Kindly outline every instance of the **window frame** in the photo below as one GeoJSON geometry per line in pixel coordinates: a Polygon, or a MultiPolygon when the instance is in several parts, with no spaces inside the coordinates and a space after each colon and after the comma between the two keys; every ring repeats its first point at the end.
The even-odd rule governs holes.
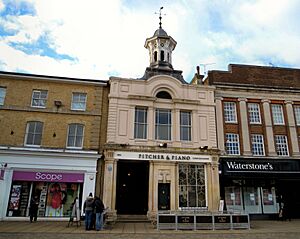
{"type": "Polygon", "coordinates": [[[240,153],[240,147],[239,134],[231,133],[226,133],[225,136],[226,141],[225,142],[225,149],[227,154],[230,155],[240,155],[241,151],[240,153]],[[228,141],[229,139],[228,135],[229,136],[233,136],[235,137],[237,141],[228,141]],[[229,152],[229,145],[227,144],[232,144],[230,147],[232,148],[229,152]],[[232,149],[235,147],[237,148],[237,151],[236,150],[232,149]],[[232,145],[234,144],[236,144],[236,145],[232,145]],[[236,153],[234,153],[235,151],[236,151],[236,153]]]}
{"type": "Polygon", "coordinates": [[[192,125],[192,112],[190,111],[186,111],[182,110],[181,112],[180,110],[180,139],[181,141],[185,141],[190,142],[192,139],[192,129],[191,131],[192,125]],[[188,116],[188,124],[183,124],[183,118],[182,120],[183,114],[187,114],[188,116]],[[187,134],[187,137],[182,137],[184,136],[184,132],[188,133],[187,134]]]}
{"type": "Polygon", "coordinates": [[[223,106],[224,122],[227,123],[237,123],[237,107],[236,102],[229,101],[225,101],[223,102],[223,106]],[[233,107],[232,109],[231,107],[232,105],[233,107]],[[228,107],[229,105],[230,107],[228,107]]]}
{"type": "Polygon", "coordinates": [[[72,92],[71,110],[74,111],[86,111],[87,99],[87,93],[83,92],[72,92]],[[82,108],[75,108],[74,105],[76,104],[80,104],[78,105],[84,104],[84,107],[82,108]],[[74,96],[77,94],[79,96],[79,100],[76,102],[74,102],[74,96]],[[81,100],[81,96],[85,96],[84,99],[84,101],[81,100]]]}
{"type": "Polygon", "coordinates": [[[6,92],[6,87],[0,87],[0,106],[3,106],[5,104],[6,92]]]}
{"type": "Polygon", "coordinates": [[[40,121],[28,121],[26,124],[25,134],[24,141],[24,146],[37,147],[41,147],[43,133],[44,123],[40,121]],[[32,135],[32,139],[33,143],[37,140],[36,139],[37,135],[40,135],[40,140],[39,144],[33,144],[28,143],[28,138],[31,133],[32,135]],[[41,132],[36,132],[38,122],[40,125],[41,123],[41,132]],[[29,132],[30,126],[30,124],[34,124],[34,130],[33,132],[29,132]]]}
{"type": "Polygon", "coordinates": [[[252,155],[255,156],[265,156],[265,155],[264,138],[262,134],[251,134],[251,147],[252,155]],[[259,141],[254,142],[254,137],[258,138],[259,137],[261,138],[259,143],[259,141]],[[253,146],[257,145],[259,146],[255,148],[258,150],[254,150],[255,147],[253,146]],[[262,154],[259,153],[260,151],[261,148],[262,154]],[[254,152],[256,151],[257,153],[254,152]]]}
{"type": "Polygon", "coordinates": [[[289,156],[289,149],[288,140],[286,135],[276,135],[274,136],[275,142],[275,146],[276,152],[278,156],[289,156]],[[285,142],[279,142],[278,140],[281,136],[283,140],[284,139],[285,142]],[[285,148],[286,154],[281,153],[283,152],[282,149],[285,148]]]}
{"type": "Polygon", "coordinates": [[[155,111],[155,140],[168,141],[170,141],[172,138],[172,111],[173,110],[169,109],[156,108],[155,111]],[[166,124],[160,124],[158,121],[158,112],[159,114],[163,113],[167,113],[168,115],[168,121],[170,121],[166,124]],[[158,130],[160,126],[162,127],[166,127],[167,129],[167,137],[165,138],[160,136],[162,135],[159,134],[159,130],[158,130]]]}
{"type": "Polygon", "coordinates": [[[148,109],[147,107],[143,107],[137,106],[136,108],[135,106],[134,124],[134,139],[147,139],[148,132],[148,109]],[[137,121],[137,111],[143,111],[143,121],[137,121]],[[137,137],[140,133],[140,128],[141,126],[142,136],[144,137],[137,137]]]}
{"type": "Polygon", "coordinates": [[[83,147],[84,141],[84,137],[85,125],[81,123],[70,123],[69,125],[68,123],[67,135],[66,144],[66,148],[69,149],[82,149],[83,147]],[[76,126],[75,135],[71,137],[74,137],[74,144],[71,146],[69,146],[70,129],[71,126],[76,126]],[[78,131],[77,133],[78,126],[82,126],[81,146],[76,146],[77,136],[78,138],[78,131]]]}
{"type": "Polygon", "coordinates": [[[46,108],[48,96],[48,90],[33,90],[32,92],[31,103],[31,107],[38,108],[46,108]],[[38,104],[40,105],[34,105],[32,104],[36,101],[40,102],[44,102],[44,104],[42,105],[38,104]],[[41,98],[41,96],[44,91],[46,93],[46,97],[45,98],[41,98]],[[34,98],[34,94],[37,93],[39,93],[39,98],[34,98]]]}
{"type": "Polygon", "coordinates": [[[248,113],[249,117],[249,123],[252,124],[261,124],[262,122],[261,118],[260,105],[259,103],[253,103],[251,102],[247,104],[248,113]],[[251,107],[251,106],[255,106],[256,107],[251,107]]]}
{"type": "Polygon", "coordinates": [[[300,105],[294,105],[294,112],[295,118],[295,122],[297,126],[300,126],[300,105]]]}
{"type": "Polygon", "coordinates": [[[281,104],[271,104],[271,109],[273,124],[276,125],[285,125],[285,122],[283,110],[283,105],[281,104]],[[280,113],[278,110],[276,113],[275,108],[277,106],[281,106],[277,109],[280,109],[280,113]]]}

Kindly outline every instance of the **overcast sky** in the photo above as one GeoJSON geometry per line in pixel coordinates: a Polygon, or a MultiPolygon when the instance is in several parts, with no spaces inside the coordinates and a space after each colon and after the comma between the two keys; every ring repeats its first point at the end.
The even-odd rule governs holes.
{"type": "MultiPolygon", "coordinates": [[[[227,70],[228,64],[235,63],[300,68],[300,0],[294,0],[149,0],[0,0],[0,70],[5,71],[58,76],[107,80],[111,76],[119,76],[127,78],[135,78],[142,77],[146,68],[149,64],[148,50],[144,48],[146,38],[151,37],[158,27],[158,17],[155,13],[163,6],[162,28],[178,42],[173,54],[173,67],[177,70],[182,70],[185,79],[188,83],[194,74],[196,66],[200,64],[206,64],[206,70],[227,70]]],[[[204,71],[203,65],[200,71],[204,71]]]]}

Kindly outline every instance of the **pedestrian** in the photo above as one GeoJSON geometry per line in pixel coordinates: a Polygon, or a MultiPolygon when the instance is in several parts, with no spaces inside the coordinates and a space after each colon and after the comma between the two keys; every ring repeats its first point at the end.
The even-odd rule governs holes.
{"type": "Polygon", "coordinates": [[[94,199],[92,193],[90,193],[86,200],[85,200],[83,208],[85,215],[85,229],[87,230],[91,230],[92,228],[92,220],[94,208],[94,199]]]}
{"type": "Polygon", "coordinates": [[[76,197],[73,202],[72,204],[72,208],[70,209],[72,209],[71,214],[72,221],[76,221],[79,222],[80,220],[80,215],[79,202],[78,197],[76,197]]]}
{"type": "Polygon", "coordinates": [[[102,230],[103,230],[103,219],[104,205],[101,199],[99,198],[101,197],[95,196],[95,201],[94,199],[95,206],[96,222],[96,226],[95,226],[97,231],[102,230]]]}
{"type": "Polygon", "coordinates": [[[29,209],[30,221],[32,223],[34,219],[35,223],[37,221],[38,205],[39,205],[38,196],[36,195],[34,196],[33,196],[30,202],[30,207],[29,209]]]}

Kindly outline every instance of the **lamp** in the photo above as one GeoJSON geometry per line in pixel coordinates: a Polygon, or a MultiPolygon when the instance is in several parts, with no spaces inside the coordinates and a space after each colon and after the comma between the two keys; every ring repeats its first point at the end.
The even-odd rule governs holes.
{"type": "Polygon", "coordinates": [[[206,145],[204,146],[200,146],[199,149],[202,150],[207,150],[208,148],[208,146],[206,145]]]}
{"type": "Polygon", "coordinates": [[[158,146],[162,148],[167,148],[167,143],[160,143],[158,146]]]}
{"type": "Polygon", "coordinates": [[[59,108],[60,107],[62,106],[62,102],[58,100],[55,100],[54,102],[55,106],[59,108]]]}

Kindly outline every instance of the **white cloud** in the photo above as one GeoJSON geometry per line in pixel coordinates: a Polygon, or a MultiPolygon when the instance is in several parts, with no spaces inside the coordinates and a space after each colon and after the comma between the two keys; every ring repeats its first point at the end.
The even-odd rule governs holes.
{"type": "Polygon", "coordinates": [[[5,6],[2,0],[0,0],[0,13],[4,8],[5,6]]]}

